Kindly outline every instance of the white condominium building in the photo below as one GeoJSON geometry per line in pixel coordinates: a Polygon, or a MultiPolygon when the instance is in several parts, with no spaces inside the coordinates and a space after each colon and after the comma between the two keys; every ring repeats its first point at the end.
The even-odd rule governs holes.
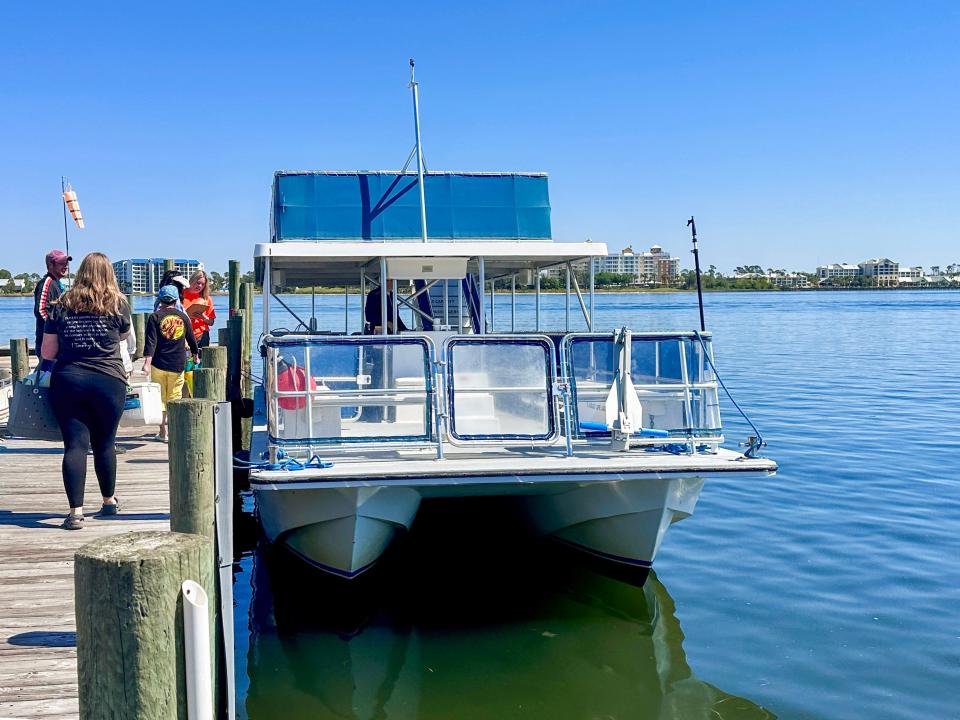
{"type": "Polygon", "coordinates": [[[835,263],[830,265],[818,266],[816,269],[818,280],[821,282],[839,279],[847,279],[859,277],[862,273],[861,265],[842,263],[835,263]]]}
{"type": "MultiPolygon", "coordinates": [[[[165,260],[161,258],[134,258],[114,262],[113,267],[120,290],[126,294],[137,293],[155,294],[158,290],[164,272],[165,260]]],[[[186,278],[199,269],[204,265],[197,259],[174,259],[174,269],[186,278]]]]}
{"type": "Polygon", "coordinates": [[[635,253],[631,246],[626,247],[619,253],[611,253],[604,257],[594,258],[594,268],[596,272],[604,272],[631,275],[636,283],[643,284],[672,285],[679,279],[679,258],[672,256],[660,246],[654,245],[647,252],[635,253]]]}

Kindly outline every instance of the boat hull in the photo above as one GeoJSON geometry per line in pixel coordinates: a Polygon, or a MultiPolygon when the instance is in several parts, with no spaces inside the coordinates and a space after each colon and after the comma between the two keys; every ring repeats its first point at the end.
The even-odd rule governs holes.
{"type": "MultiPolygon", "coordinates": [[[[522,482],[491,479],[486,482],[437,483],[435,478],[410,478],[383,485],[333,486],[323,483],[252,483],[263,528],[271,542],[281,542],[310,564],[343,578],[354,578],[373,566],[397,535],[411,528],[423,498],[510,496],[535,534],[551,538],[631,576],[632,581],[642,583],[670,524],[692,514],[705,478],[697,476],[624,475],[619,473],[557,477],[525,478],[522,482]]],[[[490,527],[496,533],[496,521],[490,527]]]]}

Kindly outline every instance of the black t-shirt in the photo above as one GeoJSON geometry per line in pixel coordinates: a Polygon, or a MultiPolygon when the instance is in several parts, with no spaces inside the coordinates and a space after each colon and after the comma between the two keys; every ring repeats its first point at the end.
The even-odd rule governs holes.
{"type": "Polygon", "coordinates": [[[97,315],[90,313],[74,313],[59,305],[53,305],[44,326],[44,333],[58,335],[57,368],[69,364],[106,374],[126,382],[126,375],[120,353],[120,336],[130,330],[130,321],[126,315],[97,315]]]}
{"type": "Polygon", "coordinates": [[[186,352],[185,343],[189,345],[192,355],[198,355],[199,351],[189,318],[172,304],[161,307],[148,318],[145,333],[144,356],[152,358],[152,366],[170,372],[183,372],[186,364],[186,352]]]}

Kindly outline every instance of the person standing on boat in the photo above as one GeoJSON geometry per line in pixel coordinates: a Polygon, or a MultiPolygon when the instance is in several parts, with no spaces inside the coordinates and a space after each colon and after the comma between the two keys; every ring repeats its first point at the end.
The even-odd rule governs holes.
{"type": "MultiPolygon", "coordinates": [[[[378,286],[368,293],[365,304],[364,315],[368,334],[379,334],[383,323],[381,302],[382,294],[381,288],[378,286]]],[[[399,331],[407,331],[408,329],[398,311],[397,316],[397,330],[394,329],[391,316],[393,311],[394,303],[393,293],[387,292],[387,308],[388,318],[386,326],[388,334],[395,334],[399,331]]],[[[392,283],[392,279],[387,278],[388,288],[392,283]]]]}
{"type": "Polygon", "coordinates": [[[187,359],[184,348],[185,340],[190,349],[191,358],[195,364],[199,362],[199,349],[191,329],[190,321],[186,314],[176,308],[178,292],[174,286],[166,285],[161,288],[158,294],[159,309],[149,316],[145,330],[143,374],[149,373],[152,381],[159,384],[161,389],[162,421],[158,439],[162,442],[167,442],[167,402],[181,398],[185,382],[184,373],[187,359]]]}
{"type": "Polygon", "coordinates": [[[83,510],[88,450],[93,449],[94,466],[102,498],[101,516],[115,516],[120,510],[115,496],[116,472],[115,438],[126,395],[127,381],[120,353],[120,343],[126,339],[130,329],[129,311],[126,300],[117,285],[112,265],[105,255],[95,252],[86,256],[81,263],[73,284],[52,308],[44,325],[40,373],[52,371],[50,386],[51,404],[63,437],[64,453],[62,464],[63,479],[70,510],[62,525],[67,530],[83,529],[83,510]]]}
{"type": "Polygon", "coordinates": [[[208,278],[204,270],[199,269],[189,277],[189,287],[182,292],[182,300],[184,309],[191,321],[193,333],[199,347],[203,348],[210,345],[210,329],[216,319],[216,315],[209,288],[208,278]]]}
{"type": "Polygon", "coordinates": [[[68,274],[69,262],[73,259],[61,250],[52,250],[46,254],[45,260],[47,272],[35,286],[34,291],[34,313],[36,321],[35,344],[35,352],[38,358],[42,358],[41,349],[45,323],[49,316],[51,307],[61,295],[63,291],[62,278],[68,274]]]}

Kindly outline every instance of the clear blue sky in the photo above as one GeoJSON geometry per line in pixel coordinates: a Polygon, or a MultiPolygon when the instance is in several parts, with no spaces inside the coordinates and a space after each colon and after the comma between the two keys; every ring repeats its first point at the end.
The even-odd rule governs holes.
{"type": "Polygon", "coordinates": [[[726,270],[743,263],[803,270],[830,261],[858,261],[877,255],[926,266],[960,261],[960,94],[960,3],[956,2],[733,1],[728,2],[250,3],[12,3],[4,6],[0,35],[0,268],[41,270],[44,250],[62,245],[60,174],[74,181],[88,229],[71,237],[74,255],[96,249],[117,258],[142,255],[197,256],[219,270],[234,256],[249,268],[253,243],[267,240],[269,185],[275,169],[397,169],[413,144],[406,58],[415,56],[422,93],[424,144],[430,169],[546,171],[550,174],[554,237],[562,242],[593,238],[615,248],[661,244],[690,264],[685,218],[696,214],[705,261],[726,270]]]}

